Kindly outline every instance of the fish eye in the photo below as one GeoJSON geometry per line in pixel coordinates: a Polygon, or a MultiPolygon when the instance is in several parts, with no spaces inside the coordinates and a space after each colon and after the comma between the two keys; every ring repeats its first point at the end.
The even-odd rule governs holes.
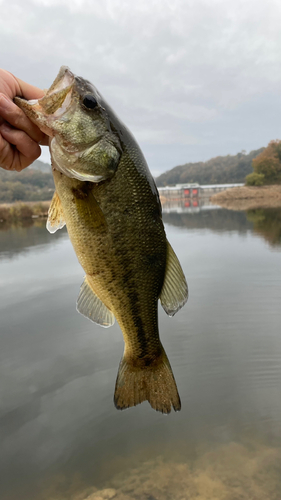
{"type": "Polygon", "coordinates": [[[97,101],[93,95],[89,94],[85,96],[84,96],[83,100],[83,104],[86,108],[90,109],[94,109],[97,105],[98,104],[97,101]]]}

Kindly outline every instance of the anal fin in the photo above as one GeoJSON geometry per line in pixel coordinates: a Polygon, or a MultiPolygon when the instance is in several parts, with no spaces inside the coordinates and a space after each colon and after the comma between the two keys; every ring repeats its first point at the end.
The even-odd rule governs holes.
{"type": "Polygon", "coordinates": [[[169,242],[167,240],[167,255],[165,277],[163,286],[160,295],[160,299],[162,307],[169,316],[173,316],[186,302],[188,298],[188,289],[185,277],[182,269],[178,259],[176,255],[169,242]]]}
{"type": "Polygon", "coordinates": [[[46,227],[48,231],[52,234],[56,232],[58,229],[62,229],[65,225],[67,223],[65,223],[63,211],[60,199],[55,190],[48,212],[48,217],[46,227]]]}
{"type": "Polygon", "coordinates": [[[115,323],[115,318],[113,314],[98,297],[92,289],[90,285],[86,276],[81,286],[79,295],[77,301],[76,307],[78,312],[97,324],[106,328],[111,326],[115,323]]]}

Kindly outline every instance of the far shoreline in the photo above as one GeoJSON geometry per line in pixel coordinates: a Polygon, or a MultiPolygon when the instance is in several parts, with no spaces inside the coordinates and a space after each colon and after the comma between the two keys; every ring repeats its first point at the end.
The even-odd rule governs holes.
{"type": "Polygon", "coordinates": [[[230,210],[236,210],[240,211],[261,208],[281,208],[281,185],[253,186],[248,186],[244,186],[231,188],[214,195],[209,199],[211,203],[230,210]]]}
{"type": "MultiPolygon", "coordinates": [[[[215,205],[231,210],[236,210],[241,211],[260,208],[281,208],[281,185],[268,185],[266,186],[243,186],[231,188],[216,194],[210,197],[210,202],[215,205]]],[[[43,219],[47,218],[51,200],[46,201],[18,201],[11,203],[0,203],[0,225],[11,224],[23,221],[38,219],[43,219]]]]}

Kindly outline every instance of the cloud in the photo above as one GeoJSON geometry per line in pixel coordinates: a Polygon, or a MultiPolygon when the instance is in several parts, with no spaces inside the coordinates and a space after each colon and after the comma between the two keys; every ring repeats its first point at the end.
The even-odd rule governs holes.
{"type": "MultiPolygon", "coordinates": [[[[28,0],[24,3],[14,0],[1,9],[0,29],[1,65],[29,82],[47,88],[63,63],[69,65],[74,72],[91,80],[138,138],[145,150],[152,143],[158,148],[167,144],[195,145],[198,159],[202,156],[202,146],[207,144],[208,129],[214,140],[209,145],[209,156],[230,144],[239,149],[248,149],[249,144],[264,145],[268,135],[268,129],[275,131],[274,137],[280,136],[279,116],[274,117],[274,126],[261,119],[260,126],[263,132],[255,141],[254,130],[258,109],[265,102],[274,111],[281,81],[281,67],[279,63],[281,48],[281,4],[274,0],[265,3],[260,0],[235,1],[223,0],[173,0],[147,0],[132,2],[128,0],[109,0],[101,2],[96,0],[28,0]],[[234,143],[227,124],[232,117],[237,136],[234,143]],[[241,122],[249,123],[247,134],[241,132],[241,122]],[[254,118],[245,115],[250,108],[254,118]],[[264,143],[258,143],[264,136],[264,143]]],[[[187,147],[181,162],[189,161],[189,150],[194,156],[194,150],[187,147]]]]}

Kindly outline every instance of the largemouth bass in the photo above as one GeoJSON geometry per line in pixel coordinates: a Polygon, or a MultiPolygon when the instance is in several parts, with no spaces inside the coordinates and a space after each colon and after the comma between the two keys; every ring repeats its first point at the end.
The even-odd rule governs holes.
{"type": "Polygon", "coordinates": [[[49,135],[52,167],[56,190],[48,214],[47,229],[52,233],[66,225],[69,236],[80,263],[86,274],[77,302],[78,311],[96,323],[105,327],[111,326],[116,318],[124,335],[125,348],[117,376],[114,400],[117,409],[125,409],[147,400],[154,409],[166,413],[180,410],[181,404],[171,367],[159,337],[158,324],[158,298],[168,315],[173,316],[185,303],[188,295],[186,281],[180,264],[166,237],[161,215],[161,206],[157,189],[142,153],[133,136],[90,82],[73,74],[67,67],[62,67],[56,79],[43,98],[31,101],[15,98],[15,102],[42,131],[49,135]]]}

